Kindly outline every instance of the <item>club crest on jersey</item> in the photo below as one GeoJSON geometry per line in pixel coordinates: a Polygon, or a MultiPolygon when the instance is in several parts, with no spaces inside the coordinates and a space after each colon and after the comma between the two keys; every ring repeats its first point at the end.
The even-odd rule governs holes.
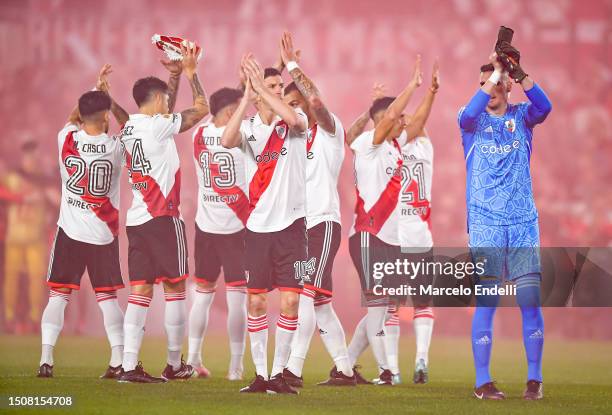
{"type": "Polygon", "coordinates": [[[307,141],[310,145],[312,143],[314,136],[311,129],[308,129],[307,132],[307,141]]]}
{"type": "Polygon", "coordinates": [[[516,127],[514,119],[510,119],[505,121],[505,128],[511,133],[513,133],[515,131],[516,127]]]}
{"type": "Polygon", "coordinates": [[[277,134],[280,139],[284,139],[286,134],[287,130],[285,125],[277,125],[275,128],[275,130],[277,134]]]}

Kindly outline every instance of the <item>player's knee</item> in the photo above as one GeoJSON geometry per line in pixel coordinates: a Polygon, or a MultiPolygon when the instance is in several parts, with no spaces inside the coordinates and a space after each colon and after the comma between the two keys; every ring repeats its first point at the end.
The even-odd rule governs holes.
{"type": "Polygon", "coordinates": [[[286,315],[297,315],[299,304],[299,296],[296,292],[286,291],[281,294],[281,312],[286,315]]]}
{"type": "Polygon", "coordinates": [[[199,280],[196,284],[199,289],[205,290],[210,292],[215,291],[216,287],[216,282],[211,282],[204,280],[200,281],[199,280]]]}
{"type": "Polygon", "coordinates": [[[173,293],[184,292],[185,290],[185,280],[181,280],[183,281],[176,282],[174,283],[166,281],[162,284],[164,284],[164,291],[166,292],[173,293]]]}
{"type": "Polygon", "coordinates": [[[250,315],[256,317],[260,316],[266,313],[267,309],[267,300],[265,294],[250,294],[248,300],[248,310],[250,315]]]}
{"type": "Polygon", "coordinates": [[[58,288],[53,288],[54,291],[66,294],[70,294],[72,290],[71,288],[63,287],[56,287],[58,288]]]}
{"type": "Polygon", "coordinates": [[[150,299],[153,295],[153,285],[151,284],[141,284],[143,285],[138,285],[132,286],[131,291],[132,294],[135,294],[143,296],[150,297],[150,299]]]}

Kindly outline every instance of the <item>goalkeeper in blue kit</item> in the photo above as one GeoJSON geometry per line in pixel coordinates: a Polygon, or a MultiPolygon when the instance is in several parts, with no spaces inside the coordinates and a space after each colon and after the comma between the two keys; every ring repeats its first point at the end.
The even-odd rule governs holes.
{"type": "MultiPolygon", "coordinates": [[[[530,169],[533,130],[536,125],[543,122],[552,109],[551,103],[543,91],[520,67],[520,52],[507,41],[498,41],[495,52],[489,57],[490,63],[481,67],[480,80],[481,87],[465,107],[461,108],[458,115],[467,172],[466,194],[469,247],[475,261],[485,259],[485,271],[476,283],[484,286],[502,284],[505,279],[515,282],[517,302],[522,313],[523,338],[528,367],[527,385],[523,397],[530,400],[541,399],[543,395],[541,367],[544,329],[540,300],[540,271],[538,215],[533,196],[530,169]],[[512,81],[520,84],[530,102],[509,104],[508,97],[513,85],[512,81]]],[[[479,399],[504,399],[504,393],[498,390],[489,373],[489,366],[492,344],[493,320],[499,297],[489,295],[477,298],[477,305],[472,324],[472,346],[476,375],[474,396],[479,399]]]]}

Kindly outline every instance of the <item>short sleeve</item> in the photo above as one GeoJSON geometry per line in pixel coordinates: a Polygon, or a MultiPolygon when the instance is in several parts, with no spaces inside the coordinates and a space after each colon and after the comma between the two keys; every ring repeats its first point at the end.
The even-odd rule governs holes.
{"type": "Polygon", "coordinates": [[[153,117],[152,128],[152,134],[160,141],[167,139],[172,139],[174,135],[179,134],[181,125],[182,118],[180,113],[173,113],[171,114],[158,114],[153,117]]]}
{"type": "Polygon", "coordinates": [[[351,143],[350,148],[357,154],[367,157],[373,157],[382,147],[380,144],[378,145],[373,144],[374,130],[370,130],[365,132],[360,135],[351,143]]]}
{"type": "Polygon", "coordinates": [[[61,150],[67,136],[70,132],[75,132],[79,130],[79,127],[75,124],[69,123],[68,122],[58,134],[58,145],[61,150]]]}

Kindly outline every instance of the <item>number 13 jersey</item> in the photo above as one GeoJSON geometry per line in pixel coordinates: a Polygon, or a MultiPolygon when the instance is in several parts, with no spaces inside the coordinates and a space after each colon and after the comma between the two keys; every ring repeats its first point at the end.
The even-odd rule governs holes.
{"type": "Polygon", "coordinates": [[[198,182],[198,201],[196,217],[196,223],[199,229],[205,232],[217,234],[230,234],[238,232],[245,227],[249,214],[248,187],[245,168],[245,155],[241,148],[226,149],[221,144],[221,138],[225,127],[217,127],[210,121],[199,126],[193,135],[193,146],[198,182]]]}
{"type": "Polygon", "coordinates": [[[178,134],[181,126],[181,113],[150,115],[132,113],[121,132],[121,138],[124,154],[124,158],[133,194],[133,201],[127,213],[126,226],[132,226],[141,225],[156,217],[166,216],[179,217],[181,173],[179,157],[174,139],[174,135],[178,134]]]}
{"type": "Polygon", "coordinates": [[[111,243],[117,235],[119,222],[119,183],[121,168],[121,147],[118,139],[110,137],[106,133],[96,136],[91,136],[73,124],[68,124],[58,133],[59,163],[62,185],[62,195],[58,226],[72,239],[86,243],[98,245],[105,245],[111,243]]]}

